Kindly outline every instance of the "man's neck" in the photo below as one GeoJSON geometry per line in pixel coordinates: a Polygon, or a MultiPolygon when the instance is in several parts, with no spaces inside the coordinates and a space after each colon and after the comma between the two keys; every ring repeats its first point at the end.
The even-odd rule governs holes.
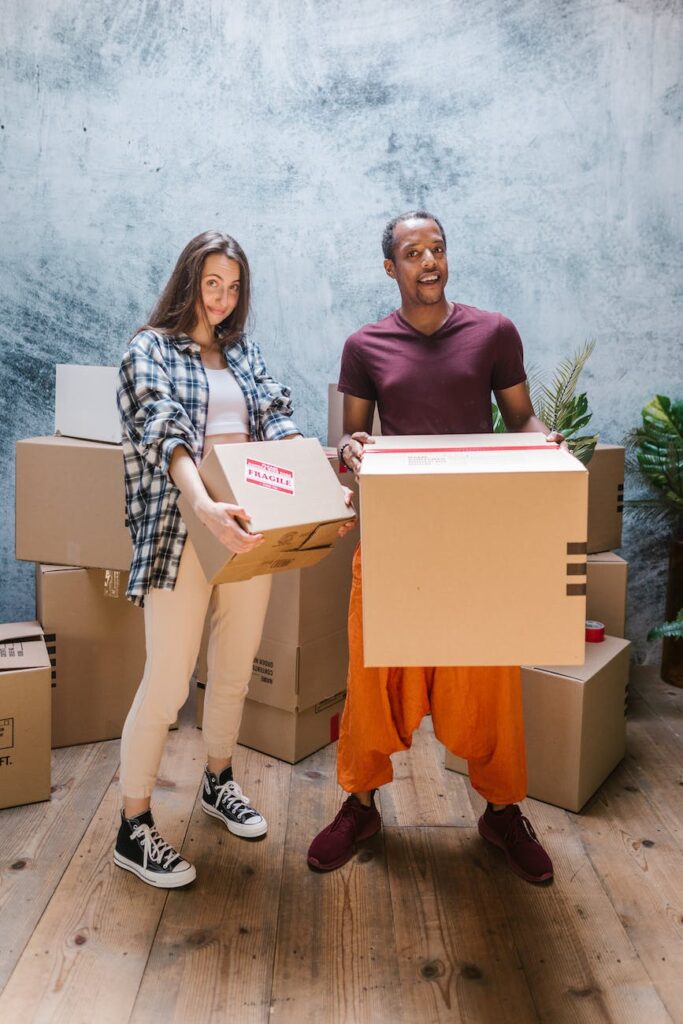
{"type": "Polygon", "coordinates": [[[441,301],[432,305],[402,304],[400,308],[400,314],[411,326],[424,335],[430,335],[436,333],[449,317],[453,308],[453,303],[449,302],[444,296],[441,301]]]}

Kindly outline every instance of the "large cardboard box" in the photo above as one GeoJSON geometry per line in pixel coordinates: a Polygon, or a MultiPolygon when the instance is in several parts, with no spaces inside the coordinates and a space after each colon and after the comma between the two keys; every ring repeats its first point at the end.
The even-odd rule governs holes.
{"type": "Polygon", "coordinates": [[[588,521],[588,552],[593,553],[611,550],[621,546],[623,512],[625,453],[624,446],[598,443],[588,466],[589,476],[588,521]]]}
{"type": "Polygon", "coordinates": [[[257,574],[271,573],[313,565],[329,553],[338,536],[339,527],[354,516],[344,502],[343,492],[324,452],[316,438],[217,445],[202,462],[199,472],[212,499],[243,506],[251,517],[248,527],[251,533],[263,533],[264,542],[252,551],[236,555],[227,549],[195,516],[188,502],[181,496],[179,506],[208,581],[214,584],[249,578],[257,574]]]}
{"type": "Polygon", "coordinates": [[[0,624],[0,808],[50,799],[51,764],[50,757],[51,664],[39,622],[0,624]]]}
{"type": "MultiPolygon", "coordinates": [[[[621,760],[625,752],[625,715],[629,670],[629,641],[606,636],[604,642],[586,644],[586,657],[584,666],[523,667],[522,674],[529,796],[574,811],[579,811],[621,760]]],[[[467,774],[467,762],[446,752],[446,768],[467,774]]]]}
{"type": "Polygon", "coordinates": [[[588,619],[600,621],[605,625],[605,630],[608,635],[616,637],[624,637],[626,616],[628,568],[628,562],[613,552],[603,552],[588,555],[587,564],[587,603],[586,614],[588,619]]]}
{"type": "Polygon", "coordinates": [[[360,475],[365,663],[369,666],[491,665],[538,663],[582,664],[584,655],[586,559],[587,471],[579,461],[538,433],[407,437],[384,437],[366,451],[360,475]]]}
{"type": "MultiPolygon", "coordinates": [[[[327,436],[327,444],[336,449],[343,434],[343,394],[337,390],[337,384],[328,384],[328,413],[327,436]]],[[[378,412],[376,407],[375,410],[371,433],[376,436],[381,435],[381,426],[378,412]]]]}
{"type": "Polygon", "coordinates": [[[101,366],[57,364],[56,369],[55,414],[55,433],[81,439],[117,444],[121,442],[122,431],[116,401],[117,377],[117,367],[101,366]]]}
{"type": "MultiPolygon", "coordinates": [[[[249,699],[246,700],[239,736],[239,743],[289,763],[295,763],[319,749],[338,739],[340,722],[346,694],[340,693],[320,701],[315,705],[304,710],[290,711],[249,699]]],[[[198,709],[198,725],[201,725],[201,716],[203,708],[203,691],[198,683],[197,705],[198,709]]]]}
{"type": "Polygon", "coordinates": [[[127,574],[114,570],[90,570],[63,566],[37,565],[36,570],[37,614],[49,642],[55,644],[55,672],[52,693],[52,747],[60,747],[120,737],[125,719],[141,679],[145,661],[145,636],[143,611],[125,598],[127,574]]]}
{"type": "Polygon", "coordinates": [[[16,447],[16,559],[93,568],[129,570],[132,554],[131,540],[125,521],[124,468],[121,446],[56,436],[20,440],[16,447]]]}

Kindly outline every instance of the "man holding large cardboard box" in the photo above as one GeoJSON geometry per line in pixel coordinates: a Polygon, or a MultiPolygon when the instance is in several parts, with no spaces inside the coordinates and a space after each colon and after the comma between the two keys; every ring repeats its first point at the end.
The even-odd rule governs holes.
{"type": "MultiPolygon", "coordinates": [[[[412,211],[389,221],[382,240],[385,272],[398,283],[402,307],[375,324],[367,325],[346,340],[338,389],[344,393],[344,434],[339,447],[340,461],[359,474],[377,402],[384,435],[474,434],[492,432],[491,391],[511,432],[542,432],[550,443],[564,442],[535,416],[528,396],[521,341],[515,326],[505,317],[446,300],[444,291],[448,278],[445,232],[438,220],[426,211],[412,211]]],[[[310,866],[324,871],[339,867],[353,855],[356,842],[376,834],[382,823],[374,802],[374,790],[392,779],[391,754],[409,748],[413,732],[428,709],[432,712],[436,734],[448,748],[468,758],[472,785],[488,802],[479,824],[480,835],[504,851],[511,869],[527,881],[540,882],[552,879],[552,863],[516,803],[526,796],[526,770],[519,666],[366,668],[363,645],[361,564],[360,548],[356,551],[349,614],[350,661],[347,700],[341,727],[338,754],[338,779],[349,795],[333,822],[315,837],[307,855],[310,866]]],[[[415,508],[415,543],[419,543],[423,509],[415,508]]]]}

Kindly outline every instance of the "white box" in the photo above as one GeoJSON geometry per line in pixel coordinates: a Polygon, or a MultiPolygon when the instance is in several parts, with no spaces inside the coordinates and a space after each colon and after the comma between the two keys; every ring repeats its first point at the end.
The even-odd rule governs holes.
{"type": "Polygon", "coordinates": [[[122,431],[116,401],[117,378],[118,372],[117,367],[58,364],[56,370],[55,415],[55,433],[74,438],[117,444],[121,442],[122,431]]]}

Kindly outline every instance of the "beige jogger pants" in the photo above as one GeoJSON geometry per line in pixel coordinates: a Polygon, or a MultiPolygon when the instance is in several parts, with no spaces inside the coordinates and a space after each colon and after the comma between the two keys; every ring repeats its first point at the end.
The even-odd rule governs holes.
{"type": "Polygon", "coordinates": [[[189,537],[185,543],[174,590],[153,589],[145,596],[144,611],[146,642],[146,664],[141,682],[126,720],[122,734],[120,779],[122,795],[128,798],[144,798],[152,795],[168,730],[188,696],[191,676],[198,656],[207,609],[211,608],[208,653],[208,672],[203,721],[203,733],[209,757],[231,758],[238,733],[255,654],[259,645],[271,588],[271,576],[263,575],[244,581],[213,586],[207,582],[189,537]]]}

